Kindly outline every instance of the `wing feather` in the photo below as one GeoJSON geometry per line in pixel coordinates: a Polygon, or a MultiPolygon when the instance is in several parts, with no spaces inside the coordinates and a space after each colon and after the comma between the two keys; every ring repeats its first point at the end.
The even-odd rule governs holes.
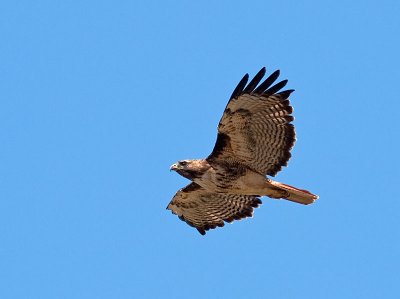
{"type": "Polygon", "coordinates": [[[256,87],[262,79],[264,76],[266,72],[266,68],[264,66],[255,76],[245,88],[243,91],[243,93],[251,93],[256,87]]]}
{"type": "Polygon", "coordinates": [[[262,174],[274,176],[282,167],[286,165],[291,156],[290,151],[296,139],[294,127],[291,123],[294,119],[292,115],[293,109],[288,99],[293,90],[278,91],[287,84],[287,79],[271,86],[279,75],[279,70],[273,73],[257,87],[256,86],[261,80],[265,73],[264,67],[245,88],[248,77],[244,77],[236,89],[226,107],[218,127],[217,141],[213,150],[207,160],[211,163],[220,161],[240,163],[262,174]]]}
{"type": "Polygon", "coordinates": [[[264,96],[271,95],[275,94],[277,92],[283,88],[284,87],[285,87],[288,81],[289,80],[284,80],[280,82],[269,88],[264,92],[264,96]]]}
{"type": "Polygon", "coordinates": [[[219,193],[214,193],[207,190],[195,183],[192,183],[177,192],[167,207],[172,213],[177,215],[180,219],[196,229],[203,235],[210,229],[224,226],[224,222],[230,222],[248,217],[252,217],[254,208],[256,208],[261,204],[261,200],[256,196],[249,196],[233,194],[219,193]]]}
{"type": "Polygon", "coordinates": [[[280,74],[280,70],[276,70],[276,71],[272,73],[269,77],[253,91],[254,94],[263,94],[276,80],[279,76],[280,74]]]}
{"type": "Polygon", "coordinates": [[[234,90],[230,98],[234,98],[242,94],[243,90],[248,82],[249,76],[250,75],[246,74],[244,76],[234,90]]]}

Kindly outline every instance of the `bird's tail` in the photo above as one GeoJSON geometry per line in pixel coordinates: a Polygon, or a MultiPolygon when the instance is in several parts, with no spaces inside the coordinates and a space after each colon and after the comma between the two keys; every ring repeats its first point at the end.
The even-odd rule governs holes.
{"type": "Polygon", "coordinates": [[[279,195],[275,198],[280,198],[306,205],[314,203],[319,197],[306,190],[300,189],[297,188],[289,185],[274,181],[269,179],[268,182],[272,188],[276,190],[279,195]]]}

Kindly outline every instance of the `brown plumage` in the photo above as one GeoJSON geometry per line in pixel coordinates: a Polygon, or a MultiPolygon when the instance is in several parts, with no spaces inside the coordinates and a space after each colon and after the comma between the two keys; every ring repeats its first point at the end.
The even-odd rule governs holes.
{"type": "Polygon", "coordinates": [[[306,205],[314,202],[318,197],[310,192],[271,180],[266,175],[275,176],[291,157],[290,151],[296,139],[294,127],[291,123],[294,119],[291,114],[293,110],[288,99],[293,90],[279,91],[286,85],[287,79],[272,86],[279,75],[279,70],[273,73],[259,85],[266,71],[263,67],[252,80],[247,84],[249,76],[245,75],[233,92],[224,112],[219,124],[216,144],[212,152],[206,159],[194,160],[181,160],[170,168],[193,182],[189,185],[178,191],[167,207],[182,220],[195,227],[203,236],[206,231],[224,225],[224,221],[229,222],[252,216],[254,208],[258,207],[261,203],[260,196],[266,196],[278,199],[285,199],[306,205]]]}

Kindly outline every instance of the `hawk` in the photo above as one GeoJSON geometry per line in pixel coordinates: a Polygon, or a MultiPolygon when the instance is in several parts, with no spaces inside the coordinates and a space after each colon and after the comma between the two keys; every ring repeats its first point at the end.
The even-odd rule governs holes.
{"type": "Polygon", "coordinates": [[[230,222],[253,216],[253,209],[258,207],[261,203],[260,196],[266,196],[275,199],[284,199],[306,205],[313,203],[319,197],[311,192],[278,182],[274,181],[266,176],[275,176],[287,163],[291,156],[290,152],[296,140],[294,127],[291,123],[294,119],[292,115],[293,109],[288,99],[294,89],[280,91],[289,81],[284,80],[274,84],[280,74],[279,70],[275,71],[260,84],[267,71],[264,66],[248,84],[249,74],[245,75],[234,90],[226,107],[218,126],[218,133],[216,143],[212,152],[206,159],[186,160],[179,161],[171,166],[170,170],[175,171],[192,182],[177,192],[167,207],[182,220],[194,227],[203,235],[210,229],[224,226],[224,222],[230,222]]]}

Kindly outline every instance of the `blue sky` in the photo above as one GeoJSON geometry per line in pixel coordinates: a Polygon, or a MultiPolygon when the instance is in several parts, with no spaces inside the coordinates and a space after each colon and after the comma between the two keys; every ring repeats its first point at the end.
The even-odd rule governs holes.
{"type": "Polygon", "coordinates": [[[398,188],[399,184],[399,108],[398,87],[400,75],[399,1],[142,1],[3,1],[0,5],[0,204],[0,298],[399,298],[400,245],[398,188]],[[204,237],[164,209],[175,193],[188,182],[168,169],[178,159],[207,157],[214,145],[217,124],[231,92],[245,73],[255,74],[264,65],[270,71],[281,69],[281,79],[289,79],[288,87],[297,89],[291,98],[298,137],[289,165],[275,179],[315,192],[320,198],[314,205],[306,206],[263,198],[263,205],[255,211],[255,217],[210,232],[204,237]]]}

